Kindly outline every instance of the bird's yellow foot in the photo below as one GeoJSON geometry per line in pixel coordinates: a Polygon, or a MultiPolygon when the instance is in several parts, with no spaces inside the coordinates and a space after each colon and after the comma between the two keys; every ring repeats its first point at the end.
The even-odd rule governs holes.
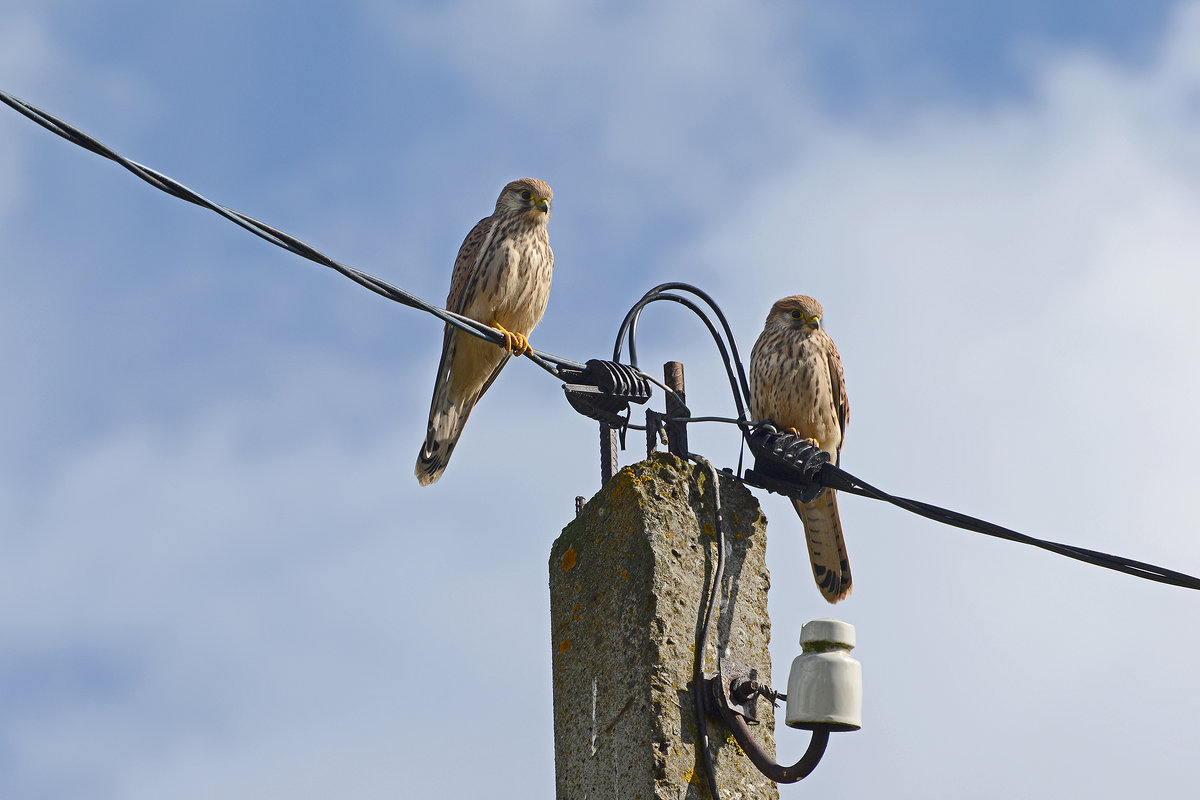
{"type": "Polygon", "coordinates": [[[492,327],[501,333],[505,338],[504,348],[508,350],[518,357],[532,350],[527,337],[520,333],[509,331],[498,323],[493,323],[492,327]]]}
{"type": "Polygon", "coordinates": [[[820,443],[812,437],[803,437],[797,428],[793,427],[790,427],[785,430],[795,436],[806,440],[805,441],[812,447],[820,448],[820,443]]]}

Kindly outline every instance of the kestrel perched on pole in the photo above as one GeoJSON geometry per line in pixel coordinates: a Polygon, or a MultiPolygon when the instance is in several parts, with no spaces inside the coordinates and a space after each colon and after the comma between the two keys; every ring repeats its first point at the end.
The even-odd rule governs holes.
{"type": "MultiPolygon", "coordinates": [[[[755,421],[772,420],[780,430],[789,430],[812,441],[838,464],[849,414],[843,370],[838,350],[821,325],[823,310],[818,300],[797,294],[777,301],[771,308],[763,330],[752,349],[750,365],[751,413],[755,421]]],[[[823,596],[832,604],[844,599],[851,591],[852,579],[834,491],[828,488],[810,504],[792,500],[804,527],[814,577],[823,596]]]]}
{"type": "Polygon", "coordinates": [[[503,347],[446,324],[442,352],[432,398],[426,438],[418,456],[415,473],[421,486],[436,482],[443,473],[471,411],[513,354],[518,356],[531,349],[527,337],[542,318],[548,302],[553,269],[553,254],[549,244],[547,227],[553,193],[544,181],[525,177],[507,184],[499,195],[493,214],[477,223],[462,243],[454,266],[446,308],[490,326],[504,334],[506,343],[503,347]]]}

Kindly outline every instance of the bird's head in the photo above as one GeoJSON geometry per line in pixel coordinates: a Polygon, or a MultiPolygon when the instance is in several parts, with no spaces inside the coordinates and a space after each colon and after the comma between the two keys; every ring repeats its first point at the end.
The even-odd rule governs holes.
{"type": "Polygon", "coordinates": [[[767,319],[767,325],[782,329],[801,332],[805,337],[820,328],[823,311],[821,304],[814,298],[802,295],[796,295],[781,299],[773,305],[767,319]]]}
{"type": "Polygon", "coordinates": [[[532,178],[523,178],[509,183],[504,187],[497,201],[496,213],[508,215],[526,215],[531,219],[545,221],[550,215],[553,192],[549,185],[540,180],[532,178]]]}

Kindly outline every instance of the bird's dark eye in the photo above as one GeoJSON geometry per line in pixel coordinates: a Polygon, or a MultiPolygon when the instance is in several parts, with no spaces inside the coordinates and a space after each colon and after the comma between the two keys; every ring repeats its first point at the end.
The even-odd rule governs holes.
{"type": "Polygon", "coordinates": [[[531,199],[531,192],[528,190],[523,190],[520,194],[520,196],[523,200],[528,201],[531,199]]]}
{"type": "Polygon", "coordinates": [[[793,310],[790,312],[790,316],[792,319],[799,320],[803,319],[804,316],[802,312],[798,310],[793,310]]]}

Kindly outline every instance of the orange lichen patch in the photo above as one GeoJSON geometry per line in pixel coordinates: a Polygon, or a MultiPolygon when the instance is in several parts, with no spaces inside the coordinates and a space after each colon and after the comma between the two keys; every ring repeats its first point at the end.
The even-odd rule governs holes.
{"type": "Polygon", "coordinates": [[[575,567],[577,563],[577,557],[576,553],[572,547],[569,547],[562,557],[561,567],[564,571],[568,571],[575,567]]]}
{"type": "Polygon", "coordinates": [[[571,645],[571,639],[565,639],[560,642],[559,647],[559,652],[564,653],[568,651],[571,645]]]}
{"type": "Polygon", "coordinates": [[[626,570],[622,570],[621,572],[621,576],[624,580],[628,581],[629,579],[628,571],[626,570]]]}
{"type": "Polygon", "coordinates": [[[706,536],[715,536],[715,532],[714,528],[712,524],[706,522],[703,526],[703,530],[706,536]]]}

